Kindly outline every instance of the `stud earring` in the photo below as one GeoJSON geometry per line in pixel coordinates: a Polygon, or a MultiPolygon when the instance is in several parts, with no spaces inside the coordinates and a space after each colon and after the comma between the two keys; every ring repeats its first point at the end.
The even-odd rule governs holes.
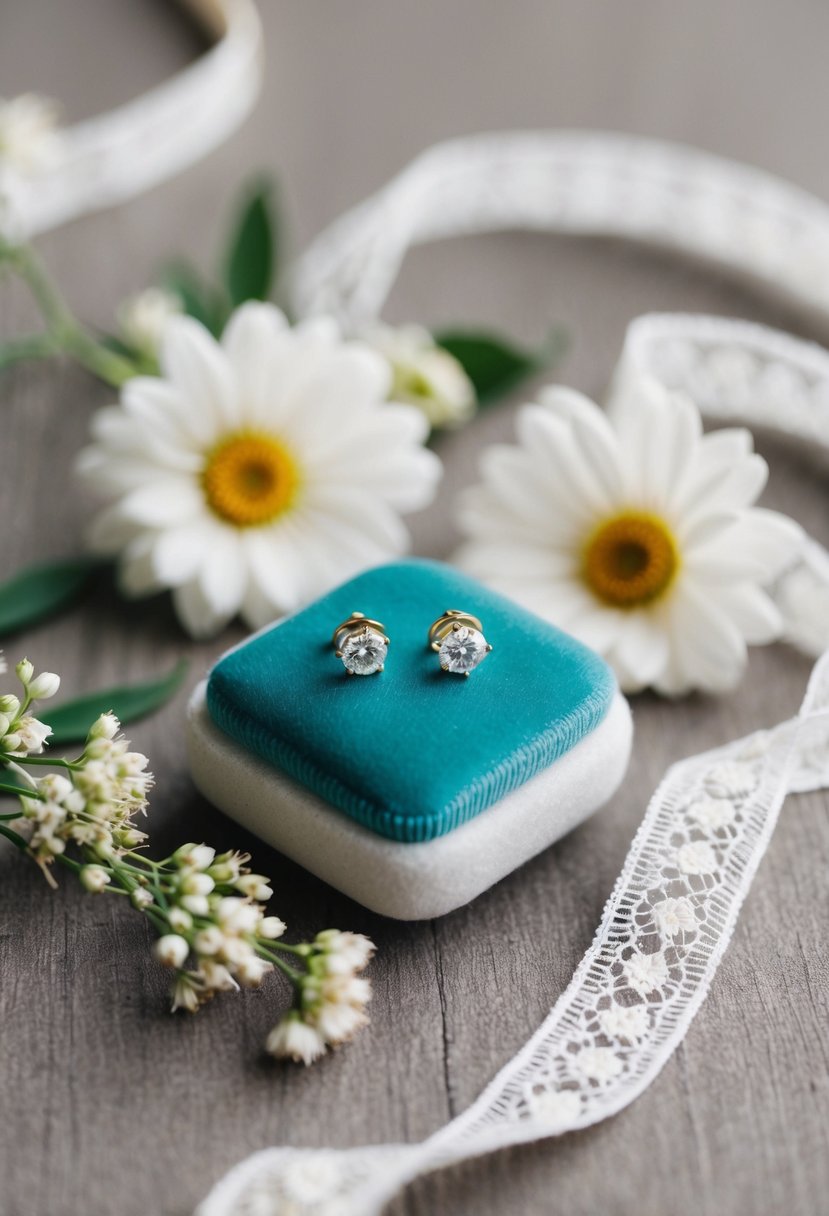
{"type": "Polygon", "coordinates": [[[381,622],[368,618],[361,612],[352,612],[350,616],[335,629],[332,639],[336,657],[340,658],[348,675],[368,675],[383,671],[390,639],[385,634],[385,628],[381,622]]]}
{"type": "Polygon", "coordinates": [[[487,641],[482,631],[481,621],[471,614],[458,610],[446,610],[430,627],[428,637],[429,647],[438,654],[441,668],[447,672],[469,676],[493,648],[487,641]]]}

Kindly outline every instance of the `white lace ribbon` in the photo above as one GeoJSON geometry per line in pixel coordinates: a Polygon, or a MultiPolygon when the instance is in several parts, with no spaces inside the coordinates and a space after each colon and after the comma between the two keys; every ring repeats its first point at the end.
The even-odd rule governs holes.
{"type": "Polygon", "coordinates": [[[504,1147],[576,1130],[612,1115],[634,1100],[652,1082],[687,1031],[728,945],[740,908],[770,838],[786,792],[824,788],[829,782],[829,652],[816,664],[799,717],[673,765],[656,792],[636,836],[592,944],[569,985],[537,1032],[466,1112],[420,1144],[336,1150],[269,1149],[255,1155],[226,1175],[199,1209],[198,1216],[374,1216],[399,1188],[419,1174],[504,1147]]]}
{"type": "MultiPolygon", "coordinates": [[[[270,1149],[255,1155],[227,1174],[201,1206],[197,1216],[373,1216],[407,1182],[422,1173],[500,1148],[586,1127],[621,1110],[649,1085],[684,1036],[719,964],[787,793],[829,786],[829,651],[817,662],[799,717],[672,766],[647,809],[592,945],[544,1024],[468,1110],[422,1143],[337,1150],[270,1149]]],[[[432,148],[375,197],[347,215],[319,238],[296,267],[295,286],[300,312],[333,311],[349,326],[378,314],[409,246],[416,242],[500,228],[526,228],[606,234],[653,242],[719,264],[829,321],[829,210],[821,202],[766,174],[685,148],[609,134],[554,133],[478,137],[432,148]]],[[[616,382],[647,373],[692,395],[708,417],[770,428],[829,453],[829,354],[821,348],[759,325],[708,317],[645,316],[630,325],[616,382]]],[[[813,540],[775,588],[790,640],[813,655],[829,648],[829,555],[813,540]]]]}
{"type": "Polygon", "coordinates": [[[109,112],[61,131],[52,157],[42,170],[25,175],[9,168],[4,178],[1,220],[6,235],[21,240],[57,226],[84,213],[118,204],[183,171],[229,136],[252,107],[260,88],[262,69],[262,35],[258,15],[252,0],[178,0],[180,6],[191,11],[216,39],[215,44],[191,65],[144,95],[109,112]]]}

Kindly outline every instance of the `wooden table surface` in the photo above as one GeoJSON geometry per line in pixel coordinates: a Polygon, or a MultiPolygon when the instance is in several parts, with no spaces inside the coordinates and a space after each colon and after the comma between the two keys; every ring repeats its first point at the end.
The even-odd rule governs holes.
{"type": "MultiPolygon", "coordinates": [[[[56,893],[12,850],[0,846],[0,1206],[3,1216],[185,1216],[225,1170],[255,1149],[275,1144],[344,1145],[423,1137],[469,1103],[544,1017],[588,944],[649,794],[670,761],[776,721],[797,708],[810,664],[788,649],[755,650],[743,688],[719,700],[697,696],[674,706],[637,696],[635,753],[624,789],[596,818],[467,907],[434,923],[403,925],[367,913],[239,830],[195,793],[188,776],[181,730],[185,695],[131,732],[158,776],[150,820],[158,847],[191,838],[251,849],[258,869],[275,876],[276,908],[298,936],[331,924],[367,932],[378,942],[372,1027],[352,1045],[308,1071],[263,1060],[260,1045],[280,1006],[279,984],[216,1002],[194,1019],[166,1016],[166,975],[148,959],[148,926],[119,901],[87,898],[65,874],[56,893]]],[[[436,138],[488,128],[571,126],[611,128],[678,139],[756,163],[829,197],[826,126],[829,8],[807,0],[665,5],[657,2],[420,0],[407,5],[379,0],[263,0],[269,67],[263,99],[241,133],[209,159],[144,199],[53,233],[39,244],[77,309],[90,321],[106,325],[117,302],[176,251],[209,265],[238,179],[263,166],[281,174],[295,249],[436,138]]],[[[394,1216],[522,1214],[732,1216],[829,1212],[829,1070],[827,1056],[829,801],[818,795],[790,799],[706,1004],[658,1080],[634,1106],[596,1129],[488,1158],[422,1181],[390,1207],[394,1216]]],[[[592,394],[602,393],[630,318],[646,310],[708,311],[765,320],[823,340],[791,316],[696,268],[613,242],[512,235],[454,242],[411,257],[389,307],[390,318],[491,323],[533,341],[558,321],[572,334],[561,378],[592,394]]],[[[62,98],[68,119],[95,113],[163,78],[197,51],[195,37],[162,0],[1,0],[0,94],[37,88],[62,98]]],[[[72,487],[71,460],[86,438],[88,416],[112,395],[73,367],[54,364],[17,369],[0,383],[0,509],[3,577],[27,561],[77,552],[91,504],[72,487]]],[[[14,640],[9,653],[28,652],[39,668],[58,669],[73,692],[166,670],[181,654],[192,658],[191,684],[241,629],[200,647],[184,638],[165,599],[126,607],[104,587],[81,610],[14,640]]],[[[453,547],[452,494],[472,477],[479,448],[512,433],[511,409],[505,406],[441,445],[448,475],[439,502],[413,521],[417,552],[445,557],[453,547]]],[[[829,543],[825,477],[795,453],[760,445],[773,462],[766,503],[786,509],[829,543]]],[[[0,333],[22,329],[30,315],[23,293],[5,288],[0,299],[0,333]]]]}

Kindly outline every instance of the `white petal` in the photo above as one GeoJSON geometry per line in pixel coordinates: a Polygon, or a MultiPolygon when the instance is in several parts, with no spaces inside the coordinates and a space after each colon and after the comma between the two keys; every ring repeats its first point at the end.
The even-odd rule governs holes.
{"type": "Polygon", "coordinates": [[[285,334],[287,323],[283,313],[271,304],[251,301],[244,304],[233,313],[223,333],[221,344],[227,355],[238,387],[240,412],[253,422],[267,417],[269,401],[273,390],[273,356],[285,334]]]}
{"type": "Polygon", "coordinates": [[[706,487],[717,471],[728,471],[752,453],[753,441],[751,433],[744,428],[727,428],[703,436],[694,453],[695,458],[689,461],[677,480],[671,499],[671,508],[678,516],[699,498],[705,496],[706,487]]]}
{"type": "Polygon", "coordinates": [[[229,619],[239,611],[247,588],[248,578],[248,566],[244,547],[237,531],[226,526],[215,530],[206,557],[199,574],[199,582],[206,600],[217,615],[229,619]]]}
{"type": "Polygon", "coordinates": [[[119,560],[118,577],[119,586],[125,595],[136,598],[145,596],[161,590],[163,585],[156,576],[152,561],[152,553],[154,538],[153,532],[146,532],[135,538],[124,549],[119,560]]]}
{"type": "Polygon", "coordinates": [[[610,514],[618,504],[618,494],[614,495],[608,487],[606,480],[597,476],[594,466],[585,456],[590,449],[594,436],[593,430],[584,432],[588,443],[582,445],[573,429],[541,407],[526,406],[519,413],[517,424],[518,437],[525,450],[532,454],[533,467],[546,479],[558,484],[561,492],[569,501],[572,515],[594,518],[610,514]]]}
{"type": "Polygon", "coordinates": [[[539,403],[563,421],[570,423],[577,423],[601,436],[605,446],[615,448],[616,444],[616,435],[604,411],[585,395],[566,386],[554,384],[543,388],[538,395],[539,403]]]}
{"type": "Polygon", "coordinates": [[[544,472],[536,467],[532,454],[512,445],[493,444],[482,453],[480,464],[486,485],[501,507],[505,507],[518,519],[536,528],[540,539],[550,528],[555,529],[557,519],[563,515],[569,520],[584,522],[588,514],[582,503],[572,501],[566,492],[559,493],[557,483],[551,478],[545,479],[544,472]]]}
{"type": "Polygon", "coordinates": [[[133,453],[137,442],[140,442],[140,432],[132,418],[127,415],[122,407],[113,405],[100,409],[93,414],[90,424],[90,433],[94,439],[111,451],[125,453],[133,453]]]}
{"type": "Polygon", "coordinates": [[[179,392],[181,402],[186,411],[186,423],[188,430],[202,441],[209,441],[215,437],[218,430],[238,424],[239,419],[235,384],[229,361],[225,353],[203,325],[188,317],[174,317],[167,324],[164,332],[160,361],[163,372],[179,392]]]}
{"type": "Polygon", "coordinates": [[[591,610],[574,614],[564,628],[589,647],[604,655],[611,651],[616,644],[625,623],[625,613],[615,609],[603,606],[593,599],[591,610]]]}
{"type": "Polygon", "coordinates": [[[176,467],[194,468],[200,457],[203,418],[199,417],[199,425],[195,427],[190,425],[193,412],[181,393],[175,386],[160,378],[142,376],[128,380],[121,390],[122,410],[135,425],[134,441],[147,452],[160,457],[176,467]]]}
{"type": "Polygon", "coordinates": [[[629,495],[641,506],[651,510],[664,509],[697,441],[701,429],[698,412],[693,404],[682,395],[668,393],[658,382],[643,377],[628,385],[610,407],[610,416],[617,430],[629,495]]]}
{"type": "Polygon", "coordinates": [[[768,582],[795,559],[803,546],[803,531],[795,522],[776,512],[756,508],[744,512],[735,523],[714,538],[686,555],[685,564],[697,574],[716,581],[741,581],[768,582]]]}
{"type": "Polygon", "coordinates": [[[91,522],[86,533],[86,542],[94,553],[113,555],[119,552],[142,531],[141,526],[129,520],[125,519],[117,503],[98,513],[91,522]]]}
{"type": "Polygon", "coordinates": [[[282,612],[294,611],[306,599],[308,582],[305,571],[302,536],[295,520],[289,518],[269,528],[249,529],[244,535],[243,540],[252,581],[259,593],[258,598],[254,592],[247,598],[245,612],[247,617],[252,605],[256,608],[256,618],[259,619],[264,611],[264,604],[270,605],[270,620],[282,612]]]}
{"type": "Polygon", "coordinates": [[[221,613],[216,611],[205,595],[198,580],[194,579],[173,591],[174,605],[178,616],[185,629],[195,638],[205,639],[213,636],[221,630],[233,616],[233,612],[221,613]]]}
{"type": "Polygon", "coordinates": [[[219,526],[207,516],[181,526],[170,528],[158,534],[154,545],[152,558],[155,571],[160,582],[169,587],[177,586],[190,581],[196,576],[210,548],[215,532],[219,526]]]}
{"type": "Polygon", "coordinates": [[[390,373],[388,363],[377,353],[356,344],[337,348],[306,364],[305,375],[299,376],[284,391],[284,417],[282,428],[287,442],[298,451],[313,457],[336,449],[340,442],[339,435],[342,431],[363,425],[369,411],[383,403],[390,373]]]}
{"type": "Polygon", "coordinates": [[[546,519],[529,519],[523,516],[489,484],[467,487],[457,497],[454,516],[468,536],[489,540],[501,540],[508,543],[512,541],[533,544],[548,544],[557,549],[575,551],[584,540],[584,526],[551,508],[546,519]]]}
{"type": "Polygon", "coordinates": [[[686,501],[681,517],[682,524],[681,531],[685,533],[706,516],[719,513],[734,512],[750,507],[760,495],[767,481],[768,467],[764,459],[758,455],[750,455],[727,467],[714,467],[708,479],[699,478],[693,501],[686,501]]]}
{"type": "Polygon", "coordinates": [[[672,597],[670,629],[674,660],[682,670],[689,686],[712,692],[722,692],[733,688],[741,677],[746,661],[746,644],[741,632],[723,611],[717,607],[710,594],[704,593],[686,576],[672,597]]]}
{"type": "Polygon", "coordinates": [[[116,457],[97,445],[85,448],[78,454],[75,464],[76,474],[89,486],[105,497],[114,497],[158,479],[159,470],[157,465],[144,458],[116,457]]]}
{"type": "Polygon", "coordinates": [[[776,640],[781,636],[783,629],[783,621],[780,611],[765,591],[749,583],[718,587],[716,595],[716,602],[721,609],[725,611],[750,645],[764,645],[776,640]]]}
{"type": "Polygon", "coordinates": [[[400,453],[393,453],[373,463],[337,466],[325,478],[326,485],[335,493],[338,487],[348,487],[357,483],[364,491],[374,494],[398,510],[406,512],[422,509],[432,501],[443,471],[442,465],[436,454],[426,449],[416,448],[400,453]]]}
{"type": "Polygon", "coordinates": [[[409,543],[409,533],[399,516],[373,495],[357,487],[332,487],[320,485],[308,488],[303,500],[302,511],[304,519],[318,527],[322,537],[357,532],[367,539],[373,540],[380,551],[391,555],[405,551],[409,543]]]}
{"type": "Polygon", "coordinates": [[[609,656],[618,673],[622,687],[628,691],[649,686],[662,674],[668,661],[669,651],[669,640],[655,613],[645,610],[628,613],[619,637],[609,656]]]}
{"type": "Polygon", "coordinates": [[[159,479],[129,492],[120,501],[117,507],[124,518],[134,523],[154,527],[163,527],[184,522],[205,511],[204,495],[193,479],[185,477],[159,479]]]}

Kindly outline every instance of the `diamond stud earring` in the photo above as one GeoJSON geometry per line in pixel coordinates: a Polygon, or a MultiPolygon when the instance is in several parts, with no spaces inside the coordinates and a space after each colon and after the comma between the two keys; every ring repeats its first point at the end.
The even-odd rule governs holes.
{"type": "Polygon", "coordinates": [[[334,632],[332,640],[336,656],[341,659],[348,675],[368,675],[383,671],[390,640],[385,634],[385,628],[381,622],[368,618],[362,612],[352,612],[349,618],[340,624],[334,632]]]}
{"type": "Polygon", "coordinates": [[[471,614],[458,610],[446,610],[430,627],[428,637],[430,648],[438,654],[441,668],[447,672],[468,676],[493,649],[483,634],[481,621],[471,614]]]}

